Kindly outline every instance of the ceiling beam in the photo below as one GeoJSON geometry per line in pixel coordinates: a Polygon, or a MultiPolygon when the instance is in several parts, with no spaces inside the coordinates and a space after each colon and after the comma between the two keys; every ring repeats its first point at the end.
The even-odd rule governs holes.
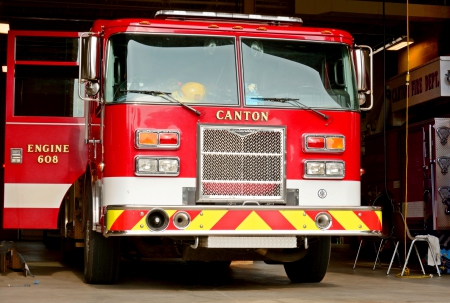
{"type": "MultiPolygon", "coordinates": [[[[295,0],[295,13],[300,15],[307,14],[305,15],[342,16],[347,16],[382,19],[383,13],[381,1],[337,0],[306,1],[302,0],[295,0]]],[[[450,18],[450,6],[436,5],[413,4],[409,4],[409,17],[411,21],[441,21],[450,18]]],[[[385,2],[385,15],[387,19],[404,19],[406,16],[406,3],[399,3],[385,2]]]]}

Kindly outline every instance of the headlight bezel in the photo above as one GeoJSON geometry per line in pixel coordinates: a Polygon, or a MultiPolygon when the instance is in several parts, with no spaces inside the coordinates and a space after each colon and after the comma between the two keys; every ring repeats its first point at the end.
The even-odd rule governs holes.
{"type": "MultiPolygon", "coordinates": [[[[150,156],[136,156],[134,160],[135,163],[134,172],[136,176],[161,176],[174,177],[179,176],[180,172],[180,161],[179,157],[175,157],[171,156],[172,157],[150,156]],[[148,160],[152,161],[156,167],[155,169],[147,172],[140,169],[140,161],[143,161],[148,160]],[[176,165],[175,169],[165,171],[161,170],[162,164],[160,164],[165,162],[163,161],[170,161],[173,163],[168,165],[176,165]]],[[[167,162],[165,166],[167,169],[167,162]]]]}
{"type": "Polygon", "coordinates": [[[306,179],[341,179],[345,178],[345,161],[339,160],[305,160],[304,163],[304,170],[303,177],[306,179]],[[334,166],[339,168],[338,169],[342,172],[338,173],[333,173],[329,171],[333,165],[334,166]],[[319,167],[320,165],[321,169],[317,173],[313,173],[313,166],[319,167]]]}

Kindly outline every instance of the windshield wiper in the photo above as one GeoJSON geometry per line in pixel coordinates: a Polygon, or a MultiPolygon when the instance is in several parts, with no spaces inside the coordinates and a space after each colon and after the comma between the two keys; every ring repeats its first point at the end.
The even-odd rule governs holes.
{"type": "Polygon", "coordinates": [[[304,103],[299,102],[299,99],[293,98],[271,98],[255,97],[250,98],[259,100],[276,102],[293,104],[300,107],[310,110],[314,112],[322,117],[326,120],[330,119],[329,118],[329,116],[319,111],[308,106],[303,104],[304,103]]]}
{"type": "Polygon", "coordinates": [[[157,91],[149,90],[120,90],[121,93],[136,93],[149,95],[162,97],[163,98],[171,102],[173,102],[177,103],[186,108],[192,111],[199,116],[201,115],[201,112],[195,109],[190,106],[183,103],[184,102],[179,101],[172,97],[170,93],[166,92],[157,91]]]}

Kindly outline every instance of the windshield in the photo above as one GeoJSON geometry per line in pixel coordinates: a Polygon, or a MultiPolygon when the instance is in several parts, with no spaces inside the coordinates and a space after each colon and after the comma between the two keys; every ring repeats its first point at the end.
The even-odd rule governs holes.
{"type": "Polygon", "coordinates": [[[339,44],[299,41],[247,38],[242,38],[242,44],[245,97],[246,106],[299,107],[294,101],[296,100],[306,106],[317,108],[335,108],[358,109],[357,94],[349,47],[345,45],[339,44]],[[276,98],[284,98],[284,102],[274,102],[276,98]]]}
{"type": "Polygon", "coordinates": [[[235,46],[235,38],[210,36],[164,35],[130,33],[132,34],[118,34],[111,37],[109,41],[108,50],[105,98],[106,102],[173,102],[172,98],[184,103],[199,104],[215,104],[238,105],[238,97],[235,46]]]}

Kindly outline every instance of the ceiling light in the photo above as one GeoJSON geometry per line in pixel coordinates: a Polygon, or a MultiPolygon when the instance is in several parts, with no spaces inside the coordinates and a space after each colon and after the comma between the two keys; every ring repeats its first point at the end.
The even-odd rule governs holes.
{"type": "Polygon", "coordinates": [[[2,66],[2,72],[7,73],[7,66],[2,66]]]}
{"type": "Polygon", "coordinates": [[[385,46],[387,50],[394,50],[392,51],[398,50],[411,44],[414,43],[414,40],[410,38],[408,40],[404,35],[403,37],[396,39],[398,40],[393,41],[391,45],[388,46],[388,45],[385,46]]]}
{"type": "Polygon", "coordinates": [[[7,34],[10,28],[8,23],[0,23],[0,33],[3,34],[7,34]]]}
{"type": "Polygon", "coordinates": [[[388,43],[384,46],[374,51],[373,54],[375,54],[383,50],[384,49],[392,51],[395,51],[414,43],[414,39],[410,38],[408,40],[406,36],[402,36],[388,43]]]}

